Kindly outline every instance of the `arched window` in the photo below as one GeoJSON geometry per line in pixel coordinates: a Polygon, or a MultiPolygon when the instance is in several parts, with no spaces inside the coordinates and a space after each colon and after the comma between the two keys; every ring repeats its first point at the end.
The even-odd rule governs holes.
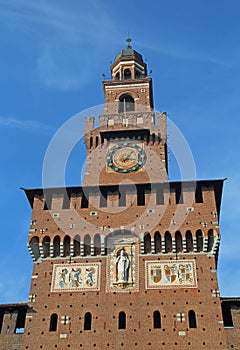
{"type": "Polygon", "coordinates": [[[87,312],[84,317],[84,330],[91,330],[92,318],[92,316],[90,312],[87,312]]]}
{"type": "Polygon", "coordinates": [[[44,255],[45,258],[50,256],[50,237],[46,236],[43,240],[42,243],[44,255]]]}
{"type": "Polygon", "coordinates": [[[74,246],[74,256],[79,256],[80,254],[80,236],[78,235],[77,234],[74,238],[73,244],[74,246]]]}
{"type": "Polygon", "coordinates": [[[124,78],[125,80],[130,79],[131,79],[131,73],[130,69],[125,69],[124,72],[124,78]]]}
{"type": "Polygon", "coordinates": [[[121,311],[119,314],[118,321],[118,329],[126,329],[126,316],[125,312],[121,311]]]}
{"type": "Polygon", "coordinates": [[[194,310],[190,310],[188,313],[189,324],[189,328],[197,328],[196,321],[196,316],[194,310]]]}
{"type": "Polygon", "coordinates": [[[55,236],[53,242],[54,257],[60,256],[60,238],[59,236],[55,236]]]}
{"type": "Polygon", "coordinates": [[[118,73],[120,72],[116,73],[115,78],[115,80],[119,80],[120,78],[120,73],[118,73]]]}
{"type": "Polygon", "coordinates": [[[58,316],[55,312],[54,314],[52,314],[50,318],[50,322],[49,331],[56,331],[57,329],[58,316]]]}
{"type": "Polygon", "coordinates": [[[91,249],[90,244],[91,240],[89,235],[87,235],[89,234],[85,235],[84,240],[84,254],[85,256],[90,255],[91,255],[91,249]]]}
{"type": "Polygon", "coordinates": [[[140,71],[136,69],[135,72],[135,79],[137,79],[141,77],[141,72],[140,71]]]}
{"type": "Polygon", "coordinates": [[[101,250],[100,239],[100,235],[98,234],[97,233],[94,237],[94,255],[101,255],[101,250]]]}
{"type": "Polygon", "coordinates": [[[172,252],[172,239],[171,234],[167,231],[165,234],[165,252],[168,253],[172,252]]]}
{"type": "Polygon", "coordinates": [[[98,146],[99,142],[99,138],[100,137],[96,136],[95,143],[96,149],[98,146]]]}
{"type": "Polygon", "coordinates": [[[189,252],[193,251],[193,240],[191,231],[188,230],[186,233],[186,248],[187,252],[189,252]]]}
{"type": "Polygon", "coordinates": [[[207,251],[210,252],[211,252],[212,249],[214,244],[214,236],[213,231],[211,228],[208,232],[208,242],[207,251]]]}
{"type": "Polygon", "coordinates": [[[146,232],[144,235],[144,253],[147,254],[151,252],[151,238],[150,234],[146,232]]]}
{"type": "Polygon", "coordinates": [[[182,239],[182,235],[181,235],[180,231],[178,231],[175,233],[175,237],[176,251],[177,253],[182,251],[183,249],[182,239]]]}
{"type": "Polygon", "coordinates": [[[35,259],[36,260],[40,257],[39,244],[39,238],[37,236],[33,237],[30,241],[30,246],[35,259]]]}
{"type": "Polygon", "coordinates": [[[161,251],[162,247],[161,246],[161,236],[159,232],[157,232],[159,231],[155,232],[154,236],[155,252],[156,253],[162,252],[161,251]]]}
{"type": "Polygon", "coordinates": [[[121,96],[119,100],[119,113],[121,113],[125,112],[134,111],[134,100],[131,95],[127,94],[125,94],[121,96]]]}
{"type": "Polygon", "coordinates": [[[91,135],[90,140],[90,150],[92,148],[93,144],[93,137],[91,135]]]}
{"type": "Polygon", "coordinates": [[[201,252],[203,249],[203,239],[202,232],[201,230],[197,230],[196,234],[197,246],[197,252],[201,252]]]}
{"type": "Polygon", "coordinates": [[[153,312],[153,327],[156,328],[161,328],[161,319],[160,312],[157,310],[153,312]]]}
{"type": "Polygon", "coordinates": [[[68,235],[64,237],[63,247],[64,255],[65,256],[70,256],[70,238],[68,235]]]}

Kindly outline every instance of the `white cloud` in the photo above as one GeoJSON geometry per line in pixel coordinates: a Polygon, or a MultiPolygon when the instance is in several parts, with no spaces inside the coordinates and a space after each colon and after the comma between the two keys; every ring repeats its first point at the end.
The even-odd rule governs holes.
{"type": "Polygon", "coordinates": [[[0,127],[2,127],[18,129],[29,131],[33,131],[45,133],[49,133],[54,131],[54,128],[45,124],[32,120],[18,120],[14,118],[1,118],[0,116],[0,127]]]}

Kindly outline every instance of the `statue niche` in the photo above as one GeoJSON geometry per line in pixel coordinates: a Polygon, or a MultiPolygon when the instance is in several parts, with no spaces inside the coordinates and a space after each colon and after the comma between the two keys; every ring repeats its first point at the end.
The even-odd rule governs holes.
{"type": "Polygon", "coordinates": [[[128,283],[129,271],[130,265],[130,261],[126,252],[124,248],[123,247],[120,251],[120,252],[116,259],[116,282],[119,283],[128,283]]]}

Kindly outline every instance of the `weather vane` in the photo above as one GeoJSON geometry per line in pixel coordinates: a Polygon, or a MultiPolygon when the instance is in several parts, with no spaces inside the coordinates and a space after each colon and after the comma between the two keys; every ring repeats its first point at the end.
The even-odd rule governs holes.
{"type": "Polygon", "coordinates": [[[128,43],[127,48],[131,49],[132,48],[131,45],[132,39],[130,38],[130,34],[128,29],[128,38],[126,39],[127,45],[128,43]]]}

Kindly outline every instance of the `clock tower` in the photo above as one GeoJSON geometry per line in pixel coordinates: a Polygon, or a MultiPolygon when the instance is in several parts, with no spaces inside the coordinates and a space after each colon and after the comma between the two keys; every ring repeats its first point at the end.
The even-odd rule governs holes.
{"type": "Polygon", "coordinates": [[[95,127],[94,117],[85,118],[86,169],[82,185],[63,188],[48,188],[24,189],[32,210],[32,215],[28,238],[28,247],[34,262],[29,300],[30,311],[26,319],[22,348],[30,350],[41,349],[49,350],[84,349],[136,349],[227,350],[226,337],[224,330],[217,276],[218,253],[220,240],[219,221],[223,180],[180,181],[168,182],[166,123],[166,113],[155,113],[154,108],[152,81],[142,57],[132,46],[129,38],[127,47],[118,54],[111,67],[111,79],[103,81],[104,101],[103,113],[99,116],[99,127],[95,127]]]}
{"type": "Polygon", "coordinates": [[[167,158],[166,135],[166,113],[154,113],[153,104],[152,78],[148,77],[147,71],[147,67],[143,60],[142,55],[135,51],[130,44],[132,39],[127,39],[128,43],[127,47],[117,55],[111,67],[111,80],[107,80],[103,81],[104,99],[105,100],[103,114],[99,117],[100,123],[100,128],[94,128],[94,118],[86,119],[85,142],[87,150],[87,156],[86,169],[84,181],[84,185],[105,184],[118,184],[122,182],[145,183],[153,181],[163,182],[167,181],[167,158]]]}

